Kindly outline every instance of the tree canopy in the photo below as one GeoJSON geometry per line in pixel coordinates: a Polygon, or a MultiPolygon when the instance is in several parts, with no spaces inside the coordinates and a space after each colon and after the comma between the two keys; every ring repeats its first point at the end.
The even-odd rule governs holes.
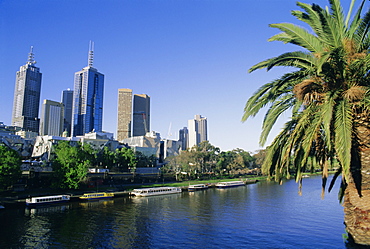
{"type": "Polygon", "coordinates": [[[4,188],[8,187],[17,182],[20,178],[22,173],[20,168],[22,161],[21,163],[21,158],[19,154],[15,151],[4,146],[0,146],[0,159],[1,157],[0,164],[0,188],[4,188]]]}
{"type": "Polygon", "coordinates": [[[54,187],[69,189],[78,189],[80,185],[86,178],[88,172],[88,168],[91,164],[92,155],[91,152],[91,147],[88,145],[84,145],[72,146],[66,141],[61,141],[56,145],[55,152],[56,157],[52,165],[54,172],[56,180],[54,183],[54,187]]]}

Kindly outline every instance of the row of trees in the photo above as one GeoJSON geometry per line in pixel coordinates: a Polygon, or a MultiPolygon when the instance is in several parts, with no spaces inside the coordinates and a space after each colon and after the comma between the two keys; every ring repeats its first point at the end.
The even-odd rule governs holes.
{"type": "MultiPolygon", "coordinates": [[[[89,168],[103,168],[118,171],[129,171],[138,167],[143,167],[149,165],[153,165],[153,157],[147,157],[139,152],[134,153],[134,151],[125,147],[111,151],[106,146],[101,150],[96,150],[89,144],[83,144],[79,143],[73,146],[67,141],[60,141],[53,149],[54,154],[53,158],[50,162],[54,172],[53,177],[52,186],[58,188],[73,189],[77,189],[86,178],[89,168]]],[[[15,151],[5,146],[0,146],[0,189],[5,189],[20,180],[22,173],[20,167],[22,163],[20,155],[15,151]]]]}
{"type": "Polygon", "coordinates": [[[207,141],[203,141],[199,145],[181,153],[180,155],[168,158],[166,166],[162,168],[163,172],[176,174],[176,180],[189,179],[194,179],[206,175],[222,176],[226,174],[230,175],[245,174],[251,169],[258,167],[256,163],[256,158],[250,155],[250,153],[240,149],[235,149],[231,151],[221,152],[219,148],[214,146],[207,141]]]}
{"type": "MultiPolygon", "coordinates": [[[[79,188],[81,183],[87,180],[88,168],[101,168],[108,169],[115,172],[134,172],[136,167],[153,167],[157,165],[157,158],[153,155],[149,157],[125,147],[111,151],[106,147],[100,150],[96,150],[89,144],[83,144],[79,143],[72,146],[68,141],[60,141],[53,149],[53,156],[50,162],[53,169],[53,177],[52,186],[56,188],[73,189],[79,188]]],[[[198,146],[193,147],[191,150],[184,151],[178,156],[167,158],[167,164],[162,168],[162,172],[175,175],[177,180],[190,179],[194,179],[206,175],[215,175],[219,176],[228,175],[246,174],[249,170],[257,167],[261,165],[263,154],[259,153],[252,157],[249,152],[239,149],[225,152],[221,152],[220,149],[212,145],[208,141],[204,141],[198,146]]],[[[21,158],[16,152],[4,146],[0,146],[0,157],[2,160],[0,163],[0,190],[10,186],[19,180],[21,176],[21,158]]]]}

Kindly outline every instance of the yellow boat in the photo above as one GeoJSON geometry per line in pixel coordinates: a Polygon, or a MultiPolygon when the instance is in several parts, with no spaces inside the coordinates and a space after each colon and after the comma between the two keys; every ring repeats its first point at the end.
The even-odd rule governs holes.
{"type": "Polygon", "coordinates": [[[84,196],[79,197],[80,199],[85,200],[94,200],[99,199],[112,198],[114,197],[114,193],[111,193],[101,192],[99,193],[86,193],[82,195],[84,196]]]}

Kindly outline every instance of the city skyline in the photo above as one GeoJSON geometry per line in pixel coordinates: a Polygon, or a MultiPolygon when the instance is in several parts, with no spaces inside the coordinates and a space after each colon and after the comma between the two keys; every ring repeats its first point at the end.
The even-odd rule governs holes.
{"type": "MultiPolygon", "coordinates": [[[[59,100],[61,91],[69,88],[73,89],[74,72],[86,64],[87,43],[92,40],[96,43],[95,66],[105,74],[103,125],[102,130],[117,133],[117,89],[128,88],[151,96],[151,130],[159,132],[163,138],[178,139],[178,130],[187,125],[187,121],[199,112],[208,119],[209,142],[224,151],[239,148],[253,152],[261,148],[258,143],[263,117],[262,113],[244,123],[241,122],[244,106],[249,97],[263,84],[272,80],[292,69],[288,68],[275,69],[268,73],[262,70],[248,74],[247,70],[254,64],[287,51],[295,51],[296,47],[276,42],[270,43],[266,40],[279,32],[267,26],[272,23],[289,22],[300,24],[289,12],[298,8],[294,0],[280,1],[267,0],[262,2],[250,1],[124,1],[113,0],[92,2],[67,0],[61,2],[36,0],[31,2],[4,0],[0,2],[0,73],[2,109],[0,113],[0,121],[11,125],[15,75],[24,60],[30,46],[34,46],[38,66],[42,72],[41,99],[59,100]],[[32,27],[24,24],[32,23],[32,27]]],[[[284,120],[279,120],[268,140],[267,145],[282,128],[284,120]]],[[[328,0],[315,0],[314,2],[324,7],[328,5],[328,0]]],[[[351,1],[343,0],[343,6],[348,9],[351,1]]]]}

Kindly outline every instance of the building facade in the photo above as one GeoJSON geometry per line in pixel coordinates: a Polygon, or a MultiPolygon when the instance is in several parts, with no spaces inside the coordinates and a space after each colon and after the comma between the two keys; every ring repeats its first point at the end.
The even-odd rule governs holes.
{"type": "Polygon", "coordinates": [[[133,136],[145,136],[147,132],[150,132],[150,98],[151,97],[146,94],[135,94],[134,96],[133,113],[133,136]]]}
{"type": "Polygon", "coordinates": [[[84,68],[80,71],[75,73],[74,82],[73,105],[71,135],[76,136],[83,135],[92,131],[101,132],[102,130],[103,108],[104,80],[104,74],[100,73],[97,69],[93,67],[93,45],[90,44],[88,66],[84,68]]]}
{"type": "Polygon", "coordinates": [[[118,141],[122,141],[124,139],[131,137],[132,115],[132,90],[130,89],[118,89],[118,110],[117,131],[117,139],[118,141]]]}
{"type": "Polygon", "coordinates": [[[32,46],[30,51],[26,65],[21,66],[19,71],[16,74],[16,81],[15,85],[13,106],[12,117],[12,125],[17,126],[22,128],[26,131],[39,132],[39,118],[38,116],[39,112],[40,98],[41,86],[42,74],[39,68],[35,66],[36,62],[34,59],[33,48],[32,46]]]}
{"type": "Polygon", "coordinates": [[[40,124],[40,130],[39,132],[40,136],[48,135],[53,136],[59,136],[62,134],[64,126],[64,105],[63,103],[45,99],[43,103],[42,108],[40,124]]]}
{"type": "Polygon", "coordinates": [[[188,120],[188,148],[192,148],[194,146],[198,145],[203,141],[204,141],[208,140],[207,135],[207,118],[203,117],[200,115],[195,115],[194,119],[190,120],[188,120]]]}
{"type": "Polygon", "coordinates": [[[183,150],[187,150],[188,146],[189,134],[187,127],[182,128],[184,129],[180,129],[179,134],[179,141],[181,145],[181,149],[183,150]]]}
{"type": "Polygon", "coordinates": [[[63,103],[64,107],[64,114],[63,131],[66,131],[70,137],[71,133],[72,116],[73,106],[73,90],[69,89],[66,90],[63,90],[62,95],[61,102],[63,103]]]}

